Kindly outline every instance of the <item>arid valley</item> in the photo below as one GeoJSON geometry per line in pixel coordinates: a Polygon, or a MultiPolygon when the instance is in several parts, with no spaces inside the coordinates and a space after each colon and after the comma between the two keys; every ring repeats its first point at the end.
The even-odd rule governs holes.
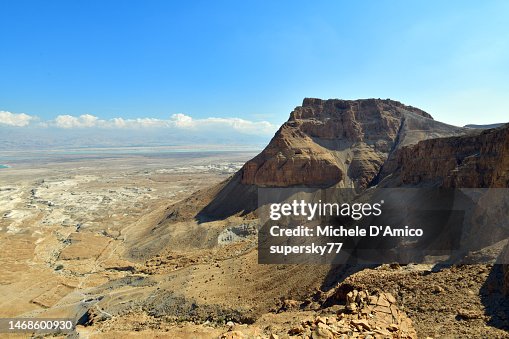
{"type": "MultiPolygon", "coordinates": [[[[5,155],[12,159],[9,168],[0,169],[0,216],[1,251],[0,314],[4,317],[40,317],[77,316],[98,300],[88,296],[88,291],[114,281],[121,282],[114,288],[121,294],[126,292],[132,284],[137,285],[152,273],[159,260],[165,260],[164,273],[170,273],[200,262],[207,262],[207,258],[197,253],[187,254],[186,247],[193,247],[192,241],[186,246],[180,246],[171,251],[173,257],[156,259],[149,253],[138,253],[143,259],[134,260],[129,251],[134,251],[143,240],[138,234],[147,232],[171,202],[175,202],[200,189],[223,180],[237,170],[248,158],[253,156],[253,151],[216,152],[212,151],[194,152],[155,149],[150,153],[133,149],[117,154],[118,150],[81,153],[50,151],[35,154],[27,152],[5,155]]],[[[189,233],[188,239],[192,239],[198,234],[189,233]]],[[[156,284],[151,282],[141,284],[147,286],[156,284]]]]}

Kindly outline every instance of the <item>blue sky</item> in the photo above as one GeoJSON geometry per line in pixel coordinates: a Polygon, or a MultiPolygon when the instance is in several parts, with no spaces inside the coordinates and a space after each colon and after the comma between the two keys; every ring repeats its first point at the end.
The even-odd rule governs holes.
{"type": "Polygon", "coordinates": [[[230,127],[234,118],[256,130],[266,122],[276,126],[286,121],[291,110],[306,97],[357,99],[371,97],[391,98],[426,110],[438,120],[458,125],[507,121],[509,84],[509,1],[180,1],[14,1],[0,0],[0,109],[8,119],[18,119],[21,112],[29,116],[31,124],[52,121],[63,115],[74,126],[81,126],[79,120],[91,116],[98,121],[120,118],[132,121],[143,119],[186,121],[191,118],[204,124],[211,118],[222,118],[230,127]]]}

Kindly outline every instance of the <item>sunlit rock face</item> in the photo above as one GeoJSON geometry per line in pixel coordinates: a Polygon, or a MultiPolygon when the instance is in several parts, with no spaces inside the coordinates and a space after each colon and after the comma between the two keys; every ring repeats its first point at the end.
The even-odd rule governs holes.
{"type": "Polygon", "coordinates": [[[432,137],[454,135],[461,133],[463,129],[436,122],[429,114],[417,108],[405,105],[397,101],[376,99],[352,100],[342,100],[334,99],[326,100],[306,98],[301,106],[294,109],[289,119],[279,130],[269,144],[258,156],[246,163],[242,169],[242,183],[266,187],[284,187],[301,185],[318,187],[331,186],[365,188],[373,181],[380,171],[382,166],[392,152],[402,146],[412,144],[418,141],[432,137]]]}

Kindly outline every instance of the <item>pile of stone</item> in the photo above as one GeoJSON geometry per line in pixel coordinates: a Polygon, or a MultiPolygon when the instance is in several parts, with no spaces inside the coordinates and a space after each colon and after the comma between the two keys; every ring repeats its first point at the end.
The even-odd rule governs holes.
{"type": "Polygon", "coordinates": [[[288,333],[291,336],[299,336],[305,338],[399,338],[405,339],[418,338],[410,318],[402,311],[397,307],[395,298],[389,293],[381,293],[377,295],[371,295],[366,291],[360,291],[354,290],[347,294],[346,308],[347,312],[342,312],[335,316],[319,316],[314,319],[305,321],[299,326],[291,329],[288,333]]]}

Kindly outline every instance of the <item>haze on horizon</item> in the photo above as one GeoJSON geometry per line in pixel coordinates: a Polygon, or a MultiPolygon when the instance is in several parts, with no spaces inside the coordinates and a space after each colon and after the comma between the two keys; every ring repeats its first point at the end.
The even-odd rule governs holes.
{"type": "Polygon", "coordinates": [[[15,140],[52,137],[56,143],[85,136],[99,140],[103,137],[111,137],[121,142],[127,135],[143,140],[149,135],[154,141],[165,139],[167,143],[213,143],[264,144],[304,97],[353,99],[364,98],[390,98],[426,110],[437,120],[454,125],[487,124],[507,121],[509,105],[505,97],[509,90],[509,23],[506,19],[509,3],[505,1],[476,2],[472,1],[421,1],[409,3],[404,1],[325,1],[313,4],[301,1],[276,2],[202,2],[184,3],[160,1],[143,2],[97,1],[6,1],[1,3],[0,41],[3,51],[0,55],[0,142],[11,146],[15,140]]]}

